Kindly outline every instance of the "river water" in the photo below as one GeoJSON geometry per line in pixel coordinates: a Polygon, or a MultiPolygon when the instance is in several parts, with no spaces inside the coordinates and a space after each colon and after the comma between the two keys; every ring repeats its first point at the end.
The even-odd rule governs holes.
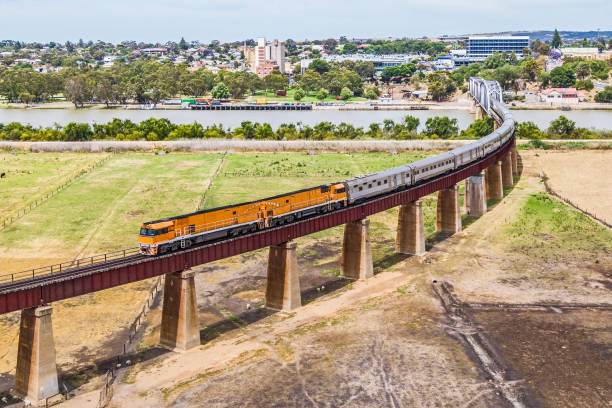
{"type": "MultiPolygon", "coordinates": [[[[386,118],[401,122],[407,114],[420,118],[420,131],[424,128],[427,118],[438,116],[446,116],[457,119],[460,128],[465,130],[473,121],[475,116],[466,110],[391,111],[349,111],[327,110],[299,111],[201,111],[179,110],[123,110],[87,109],[83,110],[63,109],[0,109],[0,123],[19,122],[43,127],[52,126],[56,123],[63,126],[70,122],[105,123],[110,121],[114,118],[127,119],[137,122],[153,117],[169,119],[173,123],[189,123],[198,122],[204,125],[221,124],[225,127],[236,128],[242,121],[267,122],[275,128],[284,123],[295,123],[300,122],[305,125],[314,125],[324,120],[337,124],[343,122],[365,127],[374,122],[382,123],[386,118]]],[[[563,115],[576,122],[577,126],[582,127],[612,130],[612,111],[592,110],[577,110],[564,112],[556,110],[517,110],[512,112],[517,121],[532,121],[542,129],[547,128],[552,120],[563,115]]]]}

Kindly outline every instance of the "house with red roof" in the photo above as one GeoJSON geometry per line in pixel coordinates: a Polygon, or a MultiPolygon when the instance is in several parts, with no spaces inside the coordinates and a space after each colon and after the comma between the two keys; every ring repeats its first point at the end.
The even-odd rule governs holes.
{"type": "Polygon", "coordinates": [[[582,100],[584,100],[584,94],[575,88],[549,88],[541,91],[539,95],[541,101],[551,105],[565,105],[578,104],[582,100]]]}

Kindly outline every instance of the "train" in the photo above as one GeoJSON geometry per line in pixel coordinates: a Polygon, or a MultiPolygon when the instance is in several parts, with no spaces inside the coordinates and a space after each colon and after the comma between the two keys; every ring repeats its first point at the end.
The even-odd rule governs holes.
{"type": "Polygon", "coordinates": [[[361,176],[340,182],[322,185],[250,202],[205,210],[143,223],[138,238],[139,252],[144,255],[155,256],[218,240],[236,237],[261,230],[295,222],[305,218],[339,210],[348,206],[359,204],[375,197],[403,190],[426,182],[469,165],[502,147],[514,135],[514,121],[509,111],[501,102],[493,101],[490,110],[501,126],[490,134],[474,142],[439,155],[400,166],[361,176]]]}

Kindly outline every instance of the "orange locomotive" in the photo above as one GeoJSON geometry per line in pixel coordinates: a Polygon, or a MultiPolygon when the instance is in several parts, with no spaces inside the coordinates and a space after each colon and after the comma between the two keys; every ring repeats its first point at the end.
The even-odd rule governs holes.
{"type": "Polygon", "coordinates": [[[347,196],[345,184],[332,184],[302,190],[257,201],[200,211],[193,213],[144,223],[141,227],[138,239],[140,252],[146,255],[156,255],[202,243],[228,237],[235,237],[239,235],[292,222],[298,219],[320,213],[324,213],[347,205],[347,196]]]}

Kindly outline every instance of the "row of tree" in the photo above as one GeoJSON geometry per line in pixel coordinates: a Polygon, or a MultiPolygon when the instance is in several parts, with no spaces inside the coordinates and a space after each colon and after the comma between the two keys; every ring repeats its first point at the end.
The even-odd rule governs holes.
{"type": "MultiPolygon", "coordinates": [[[[409,115],[399,122],[388,119],[380,123],[371,123],[368,128],[358,127],[346,123],[334,124],[330,122],[321,122],[313,126],[301,124],[282,124],[275,130],[269,123],[255,123],[244,120],[239,127],[232,129],[217,125],[203,127],[200,123],[186,124],[175,124],[166,119],[151,118],[137,124],[129,120],[114,119],[105,124],[70,123],[63,127],[59,126],[40,128],[15,122],[4,125],[0,124],[0,140],[31,141],[78,141],[101,140],[147,140],[151,141],[166,140],[206,139],[214,138],[270,140],[327,140],[382,139],[401,140],[412,139],[477,139],[493,132],[493,122],[491,118],[474,121],[467,129],[460,131],[456,120],[445,116],[428,118],[422,132],[417,132],[421,121],[417,118],[409,115]]],[[[527,139],[579,139],[612,138],[612,131],[597,131],[577,127],[575,123],[563,116],[551,122],[549,129],[541,130],[531,122],[517,123],[517,137],[527,139]]]]}
{"type": "Polygon", "coordinates": [[[282,124],[275,130],[269,123],[255,123],[245,120],[235,129],[225,128],[221,125],[215,125],[204,127],[199,123],[187,124],[175,124],[166,119],[151,118],[136,124],[129,120],[114,119],[106,124],[69,123],[65,126],[46,127],[42,128],[16,122],[5,125],[0,124],[0,140],[55,141],[124,140],[168,140],[226,138],[272,140],[295,140],[299,139],[312,140],[345,139],[391,139],[396,140],[409,139],[440,138],[445,139],[458,138],[479,138],[493,131],[492,119],[478,120],[460,134],[456,119],[445,117],[427,118],[423,132],[417,132],[420,122],[418,118],[409,115],[402,121],[398,122],[388,119],[380,123],[371,123],[367,129],[343,123],[337,125],[330,122],[322,122],[312,126],[301,124],[282,124]]]}

